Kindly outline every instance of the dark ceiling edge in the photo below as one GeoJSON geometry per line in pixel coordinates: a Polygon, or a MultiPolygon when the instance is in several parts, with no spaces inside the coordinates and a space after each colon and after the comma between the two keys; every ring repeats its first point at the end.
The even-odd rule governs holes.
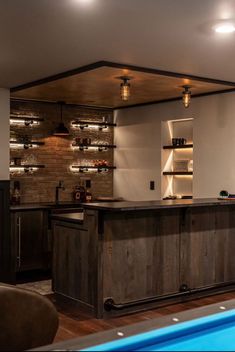
{"type": "Polygon", "coordinates": [[[124,69],[128,69],[134,71],[149,73],[159,75],[171,77],[175,77],[194,80],[223,85],[231,86],[235,87],[235,82],[231,82],[227,81],[210,78],[203,77],[180,73],[155,69],[151,68],[147,68],[139,66],[117,63],[106,61],[98,61],[98,62],[87,65],[71,70],[41,79],[11,88],[10,91],[12,93],[25,89],[40,85],[46,83],[47,83],[78,74],[86,72],[102,67],[108,67],[124,69]]]}
{"type": "MultiPolygon", "coordinates": [[[[109,112],[114,110],[114,108],[98,106],[90,105],[74,104],[70,103],[66,103],[66,106],[70,107],[74,107],[87,109],[100,110],[109,112]]],[[[32,103],[39,104],[37,103],[44,104],[53,104],[58,105],[58,102],[52,101],[47,101],[32,99],[26,99],[20,98],[12,97],[11,96],[10,101],[17,101],[25,103],[32,103]]]]}
{"type": "Polygon", "coordinates": [[[34,81],[21,85],[11,88],[10,87],[10,92],[12,93],[21,90],[37,86],[43,84],[55,81],[64,78],[78,74],[90,71],[104,66],[104,61],[101,61],[87,65],[71,70],[51,76],[34,81]]]}
{"type": "Polygon", "coordinates": [[[225,85],[230,86],[234,86],[235,88],[235,82],[226,81],[217,79],[198,76],[188,74],[180,73],[170,71],[158,70],[160,69],[147,68],[140,66],[139,66],[117,63],[107,61],[103,61],[104,65],[104,66],[123,69],[129,69],[129,70],[141,72],[154,74],[156,75],[160,75],[164,76],[181,78],[195,80],[200,81],[217,84],[225,85]]]}
{"type": "MultiPolygon", "coordinates": [[[[132,108],[141,107],[158,104],[160,104],[172,102],[182,100],[182,97],[177,97],[173,98],[162,100],[155,101],[137,104],[135,104],[127,106],[121,106],[113,108],[113,110],[119,110],[132,108]]],[[[235,92],[235,88],[233,88],[229,89],[211,92],[198,94],[192,95],[192,99],[197,98],[214,95],[223,94],[234,92],[235,92]]]]}

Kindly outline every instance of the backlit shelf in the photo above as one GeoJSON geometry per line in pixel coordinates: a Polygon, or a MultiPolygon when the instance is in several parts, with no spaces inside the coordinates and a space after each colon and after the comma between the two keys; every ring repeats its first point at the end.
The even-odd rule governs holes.
{"type": "Polygon", "coordinates": [[[72,148],[75,149],[79,149],[80,151],[91,150],[100,151],[104,151],[108,149],[112,149],[116,148],[116,145],[96,144],[82,145],[84,144],[78,145],[73,145],[72,143],[72,148]]]}
{"type": "Polygon", "coordinates": [[[45,168],[45,165],[39,164],[22,164],[20,165],[10,165],[10,172],[15,172],[13,171],[18,172],[16,171],[21,172],[23,172],[28,173],[26,172],[38,171],[36,170],[45,168]]]}
{"type": "Polygon", "coordinates": [[[171,175],[174,176],[178,176],[176,175],[180,176],[184,176],[183,175],[187,176],[187,175],[189,176],[193,175],[193,172],[189,171],[185,171],[184,173],[184,171],[180,172],[173,171],[171,172],[163,172],[163,175],[167,176],[171,175]]]}
{"type": "Polygon", "coordinates": [[[28,126],[38,125],[41,122],[45,120],[43,119],[35,116],[25,115],[15,115],[11,114],[10,117],[10,124],[13,125],[23,125],[27,127],[28,126]]]}
{"type": "Polygon", "coordinates": [[[183,145],[179,145],[175,146],[171,145],[163,146],[163,149],[193,149],[193,144],[187,144],[183,145]]]}
{"type": "Polygon", "coordinates": [[[80,173],[87,172],[108,172],[109,170],[113,170],[117,168],[114,166],[92,166],[86,165],[88,166],[80,165],[72,165],[71,168],[72,171],[77,172],[82,172],[80,173]]]}
{"type": "Polygon", "coordinates": [[[114,127],[117,125],[113,123],[100,122],[86,121],[78,120],[80,121],[74,121],[72,122],[72,126],[76,128],[80,128],[82,130],[88,128],[88,129],[91,128],[100,129],[98,130],[108,129],[108,127],[114,127]]]}
{"type": "Polygon", "coordinates": [[[10,147],[13,148],[19,148],[24,147],[22,148],[27,149],[41,146],[45,144],[44,142],[35,142],[37,141],[27,142],[11,141],[10,142],[10,147]]]}

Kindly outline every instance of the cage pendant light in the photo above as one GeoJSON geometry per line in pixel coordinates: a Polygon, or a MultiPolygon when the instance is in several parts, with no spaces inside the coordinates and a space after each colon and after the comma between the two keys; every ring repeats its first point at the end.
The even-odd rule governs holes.
{"type": "Polygon", "coordinates": [[[183,104],[185,108],[188,108],[190,104],[191,98],[191,93],[190,89],[191,87],[186,85],[182,87],[184,88],[184,90],[182,94],[183,94],[183,104]]]}
{"type": "Polygon", "coordinates": [[[123,81],[120,86],[120,91],[121,99],[124,101],[128,101],[130,98],[130,82],[129,84],[130,78],[128,77],[121,77],[121,78],[123,81]]]}

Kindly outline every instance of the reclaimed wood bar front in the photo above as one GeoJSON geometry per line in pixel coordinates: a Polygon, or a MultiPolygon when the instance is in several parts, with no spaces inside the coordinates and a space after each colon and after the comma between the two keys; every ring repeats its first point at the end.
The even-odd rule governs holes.
{"type": "Polygon", "coordinates": [[[54,215],[53,220],[53,288],[58,296],[70,299],[92,310],[97,318],[132,312],[143,309],[148,309],[172,302],[189,299],[195,297],[235,289],[235,201],[221,201],[214,199],[140,202],[91,203],[84,206],[84,218],[79,214],[54,215]]]}

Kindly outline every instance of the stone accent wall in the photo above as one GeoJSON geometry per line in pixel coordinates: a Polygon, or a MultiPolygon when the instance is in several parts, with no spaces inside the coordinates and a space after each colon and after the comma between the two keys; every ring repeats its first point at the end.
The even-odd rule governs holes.
{"type": "Polygon", "coordinates": [[[91,179],[91,192],[94,197],[101,196],[113,196],[113,172],[85,174],[73,173],[70,169],[71,164],[86,164],[86,161],[91,161],[97,159],[107,160],[109,165],[113,165],[113,148],[103,152],[89,151],[81,151],[72,149],[71,145],[74,137],[91,138],[93,143],[100,141],[107,142],[113,145],[113,128],[109,128],[107,132],[94,130],[86,131],[72,128],[71,122],[77,118],[94,121],[102,121],[103,116],[109,117],[111,123],[113,120],[113,115],[112,111],[106,110],[100,110],[69,105],[63,108],[63,120],[66,126],[71,131],[71,136],[67,137],[56,137],[52,135],[54,129],[60,121],[60,106],[57,104],[17,101],[11,100],[11,113],[16,114],[18,113],[34,115],[44,119],[39,126],[33,127],[27,127],[11,126],[11,139],[17,136],[27,135],[34,140],[45,142],[45,145],[36,148],[28,149],[11,149],[11,160],[16,157],[22,158],[22,161],[27,160],[29,163],[44,164],[46,169],[40,169],[32,174],[18,173],[11,173],[11,181],[20,181],[21,191],[21,202],[53,202],[55,199],[55,188],[60,180],[64,181],[65,191],[60,191],[60,201],[68,201],[72,200],[72,193],[75,186],[80,182],[81,179],[91,179]]]}

